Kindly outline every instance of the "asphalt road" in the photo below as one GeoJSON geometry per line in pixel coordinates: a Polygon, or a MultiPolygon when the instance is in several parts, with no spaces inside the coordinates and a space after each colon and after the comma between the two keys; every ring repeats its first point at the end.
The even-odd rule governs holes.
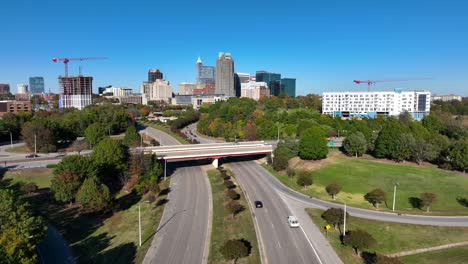
{"type": "MultiPolygon", "coordinates": [[[[258,224],[257,234],[260,238],[264,254],[264,259],[268,263],[276,263],[280,264],[289,263],[327,263],[320,261],[309,239],[305,234],[302,228],[290,228],[286,219],[290,215],[295,215],[275,190],[269,185],[264,183],[261,176],[255,168],[255,162],[235,162],[229,164],[239,183],[248,196],[251,204],[257,199],[263,202],[264,208],[254,208],[255,220],[258,224]]],[[[340,263],[339,258],[337,262],[328,262],[331,263],[340,263]]]]}
{"type": "MultiPolygon", "coordinates": [[[[210,235],[208,230],[211,223],[211,191],[207,177],[200,166],[192,166],[180,163],[177,163],[177,168],[172,175],[170,186],[171,191],[168,196],[168,200],[162,218],[151,245],[147,252],[143,263],[207,263],[209,241],[210,235]]],[[[145,132],[157,140],[163,145],[176,145],[180,144],[179,142],[167,134],[158,130],[151,128],[146,128],[145,132]]]]}

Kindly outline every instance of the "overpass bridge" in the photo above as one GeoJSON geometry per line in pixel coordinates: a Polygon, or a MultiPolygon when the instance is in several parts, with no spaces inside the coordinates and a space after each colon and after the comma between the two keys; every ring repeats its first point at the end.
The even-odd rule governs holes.
{"type": "Polygon", "coordinates": [[[262,141],[251,141],[253,142],[219,143],[200,144],[186,145],[174,145],[168,146],[146,147],[137,148],[136,151],[141,151],[146,154],[156,154],[157,158],[165,161],[165,165],[168,162],[183,161],[203,159],[213,159],[213,165],[217,168],[219,163],[219,159],[226,157],[243,156],[265,154],[265,155],[273,153],[273,145],[262,141]]]}

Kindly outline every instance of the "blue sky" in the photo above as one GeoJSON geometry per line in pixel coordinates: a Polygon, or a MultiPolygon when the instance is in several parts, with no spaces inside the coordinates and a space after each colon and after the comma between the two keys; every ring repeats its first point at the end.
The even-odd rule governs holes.
{"type": "MultiPolygon", "coordinates": [[[[9,83],[15,93],[17,83],[27,83],[29,76],[44,76],[47,89],[57,92],[57,76],[63,73],[63,65],[51,62],[52,57],[86,57],[105,56],[109,60],[81,62],[83,73],[94,76],[94,87],[109,85],[130,87],[138,91],[140,83],[146,79],[148,68],[160,68],[175,89],[181,81],[195,81],[195,61],[200,54],[205,65],[214,65],[219,51],[232,52],[236,71],[254,74],[256,70],[267,70],[281,73],[285,77],[297,77],[297,94],[320,93],[324,91],[365,90],[366,86],[353,84],[353,79],[379,79],[433,77],[429,80],[376,84],[377,91],[396,88],[413,89],[428,89],[438,94],[454,93],[468,95],[468,2],[462,0],[428,1],[389,0],[385,1],[366,0],[288,1],[139,1],[58,1],[16,0],[0,2],[2,12],[0,51],[0,83],[9,83]]],[[[77,74],[80,63],[70,62],[70,74],[77,74]]]]}

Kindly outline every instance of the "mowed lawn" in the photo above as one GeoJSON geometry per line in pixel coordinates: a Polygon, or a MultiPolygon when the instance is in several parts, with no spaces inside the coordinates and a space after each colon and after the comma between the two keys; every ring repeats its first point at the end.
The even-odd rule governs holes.
{"type": "Polygon", "coordinates": [[[333,155],[327,163],[312,172],[314,183],[306,191],[296,183],[296,178],[290,179],[285,174],[275,173],[282,182],[291,187],[310,196],[324,200],[333,201],[324,188],[329,184],[335,182],[343,187],[335,202],[341,203],[345,202],[349,205],[363,208],[374,209],[374,207],[363,198],[366,193],[376,188],[382,188],[387,194],[387,202],[380,205],[380,210],[388,211],[392,209],[393,189],[393,182],[398,182],[396,201],[396,210],[403,213],[426,214],[425,209],[414,208],[409,200],[419,197],[424,191],[437,194],[437,201],[431,208],[431,215],[468,215],[468,208],[457,201],[457,198],[463,197],[468,199],[468,174],[445,171],[434,167],[399,164],[392,164],[353,158],[344,157],[340,155],[333,155]]]}
{"type": "Polygon", "coordinates": [[[50,187],[50,182],[53,177],[52,169],[46,168],[34,168],[32,169],[28,169],[12,171],[7,171],[3,179],[6,180],[11,180],[11,184],[22,182],[26,183],[27,182],[32,182],[38,185],[39,188],[46,188],[50,187]]]}
{"type": "MultiPolygon", "coordinates": [[[[225,260],[221,254],[220,249],[228,239],[244,239],[250,242],[252,247],[249,257],[238,259],[236,263],[261,263],[255,230],[249,207],[245,198],[238,185],[234,190],[242,196],[239,201],[245,208],[245,210],[241,212],[233,220],[232,216],[225,207],[225,205],[230,199],[226,194],[226,188],[223,183],[223,180],[220,176],[218,170],[210,170],[208,173],[212,191],[213,207],[213,217],[211,237],[209,258],[208,263],[217,264],[232,263],[232,260],[225,260]]],[[[228,175],[233,175],[229,172],[228,170],[228,175]]],[[[236,179],[230,178],[234,181],[236,179]]]]}
{"type": "MultiPolygon", "coordinates": [[[[388,254],[417,249],[437,246],[452,243],[466,241],[468,237],[468,227],[445,227],[405,224],[378,221],[354,217],[349,217],[347,221],[347,231],[359,229],[365,230],[377,240],[377,244],[366,251],[382,254],[388,254]]],[[[332,228],[329,232],[327,237],[330,243],[334,248],[344,263],[363,263],[362,259],[355,255],[354,251],[350,246],[346,246],[341,243],[339,231],[332,228]]],[[[318,227],[323,227],[328,223],[320,217],[324,211],[316,209],[305,209],[313,221],[318,227]]],[[[453,263],[449,262],[430,262],[433,263],[453,263]]],[[[455,254],[453,257],[460,260],[455,254]]],[[[414,262],[417,263],[426,263],[424,262],[414,262]]],[[[454,263],[463,263],[461,262],[452,262],[454,263]]],[[[419,255],[414,255],[415,258],[419,255]]]]}
{"type": "Polygon", "coordinates": [[[438,264],[442,263],[459,264],[464,264],[468,263],[468,246],[464,246],[466,247],[461,247],[444,250],[425,253],[403,257],[400,259],[406,264],[438,264]]]}

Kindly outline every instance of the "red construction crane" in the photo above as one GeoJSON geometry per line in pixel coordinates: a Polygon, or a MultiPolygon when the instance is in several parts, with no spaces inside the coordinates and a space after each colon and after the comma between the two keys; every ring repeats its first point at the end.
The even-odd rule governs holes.
{"type": "Polygon", "coordinates": [[[434,79],[432,78],[409,78],[407,79],[395,79],[377,80],[353,80],[353,82],[357,84],[361,84],[365,83],[368,84],[368,93],[370,90],[371,85],[376,83],[379,82],[400,82],[404,81],[421,80],[425,80],[434,79]]]}
{"type": "Polygon", "coordinates": [[[53,58],[52,61],[54,62],[58,62],[60,61],[64,63],[65,69],[65,81],[64,94],[67,101],[68,98],[69,87],[68,76],[68,64],[70,61],[74,61],[93,60],[101,60],[108,59],[105,57],[84,57],[82,58],[53,58]]]}

